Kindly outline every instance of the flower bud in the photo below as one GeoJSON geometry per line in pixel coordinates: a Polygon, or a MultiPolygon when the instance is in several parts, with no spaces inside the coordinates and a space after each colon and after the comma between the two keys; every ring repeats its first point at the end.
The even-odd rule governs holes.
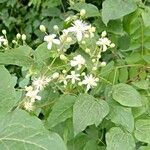
{"type": "Polygon", "coordinates": [[[106,66],[106,62],[101,62],[100,66],[102,67],[106,66]]]}
{"type": "Polygon", "coordinates": [[[97,58],[100,59],[101,57],[101,55],[97,55],[97,58]]]}
{"type": "Polygon", "coordinates": [[[86,53],[90,53],[90,49],[88,48],[86,48],[85,51],[86,53]]]}
{"type": "Polygon", "coordinates": [[[89,34],[85,34],[85,38],[89,38],[89,34]]]}
{"type": "Polygon", "coordinates": [[[114,48],[115,46],[114,42],[113,44],[112,42],[110,45],[111,48],[114,48]]]}
{"type": "Polygon", "coordinates": [[[78,82],[78,85],[81,86],[83,85],[82,82],[78,82]]]}
{"type": "Polygon", "coordinates": [[[61,60],[66,60],[67,59],[65,55],[63,54],[61,54],[60,57],[61,60]]]}
{"type": "Polygon", "coordinates": [[[13,40],[12,41],[13,44],[17,44],[17,41],[13,40]]]}
{"type": "Polygon", "coordinates": [[[59,30],[59,27],[56,25],[54,25],[53,28],[56,32],[57,31],[59,30]]]}
{"type": "Polygon", "coordinates": [[[19,39],[21,38],[21,34],[19,33],[17,33],[16,38],[19,39]]]}
{"type": "Polygon", "coordinates": [[[81,15],[82,17],[85,16],[86,12],[86,10],[85,9],[81,9],[80,13],[80,17],[81,15]]]}
{"type": "Polygon", "coordinates": [[[96,28],[95,27],[91,27],[91,32],[95,32],[96,30],[96,28]]]}
{"type": "Polygon", "coordinates": [[[21,37],[24,42],[26,39],[26,35],[24,34],[23,33],[21,37]]]}
{"type": "Polygon", "coordinates": [[[81,76],[85,76],[86,75],[85,72],[82,72],[81,76]]]}
{"type": "Polygon", "coordinates": [[[87,43],[84,41],[80,42],[84,45],[87,43]]]}
{"type": "Polygon", "coordinates": [[[66,70],[62,70],[62,72],[64,75],[67,71],[66,70]]]}
{"type": "Polygon", "coordinates": [[[8,45],[8,41],[6,39],[3,43],[4,46],[7,46],[8,45]]]}
{"type": "Polygon", "coordinates": [[[55,72],[52,76],[53,79],[57,79],[59,77],[59,73],[57,72],[55,72]]]}
{"type": "Polygon", "coordinates": [[[3,29],[2,32],[2,34],[6,35],[6,33],[7,33],[5,29],[3,29]]]}
{"type": "Polygon", "coordinates": [[[107,34],[106,30],[105,32],[104,30],[101,34],[102,37],[105,37],[107,34]]]}
{"type": "Polygon", "coordinates": [[[96,59],[92,59],[93,64],[95,61],[96,63],[96,59]]]}
{"type": "Polygon", "coordinates": [[[69,22],[71,19],[71,17],[67,17],[65,20],[65,22],[69,22]]]}
{"type": "Polygon", "coordinates": [[[97,70],[97,67],[93,67],[92,69],[93,71],[97,70]]]}
{"type": "Polygon", "coordinates": [[[46,32],[46,29],[44,25],[40,25],[39,29],[40,29],[41,32],[46,32]]]}
{"type": "Polygon", "coordinates": [[[99,78],[94,79],[96,80],[97,83],[99,80],[99,78]]]}

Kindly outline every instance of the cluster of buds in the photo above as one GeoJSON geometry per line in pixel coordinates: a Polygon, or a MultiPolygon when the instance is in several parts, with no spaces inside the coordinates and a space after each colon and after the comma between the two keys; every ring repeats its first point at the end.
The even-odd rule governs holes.
{"type": "Polygon", "coordinates": [[[0,47],[4,46],[7,47],[8,46],[8,42],[6,34],[7,34],[6,30],[2,30],[2,32],[3,36],[0,36],[0,47]]]}

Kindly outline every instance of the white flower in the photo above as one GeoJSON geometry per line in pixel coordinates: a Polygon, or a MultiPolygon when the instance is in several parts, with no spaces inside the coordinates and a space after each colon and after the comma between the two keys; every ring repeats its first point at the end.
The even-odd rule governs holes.
{"type": "Polygon", "coordinates": [[[55,39],[56,35],[54,34],[50,34],[52,35],[47,35],[44,37],[44,41],[46,41],[48,43],[47,48],[50,49],[52,48],[52,43],[59,45],[60,44],[60,40],[59,39],[55,39]]]}
{"type": "Polygon", "coordinates": [[[41,90],[52,80],[49,78],[47,78],[43,76],[44,77],[40,77],[36,79],[34,79],[33,83],[32,83],[35,88],[35,89],[40,90],[41,90]]]}
{"type": "Polygon", "coordinates": [[[25,101],[23,107],[24,105],[24,108],[28,111],[32,111],[34,107],[33,108],[33,103],[29,101],[25,101]]]}
{"type": "Polygon", "coordinates": [[[78,55],[74,57],[72,61],[71,59],[71,63],[70,61],[72,67],[78,66],[77,70],[80,70],[83,64],[84,66],[85,62],[85,59],[80,55],[78,55]]]}
{"type": "Polygon", "coordinates": [[[79,41],[81,41],[83,37],[83,35],[87,30],[88,32],[88,30],[90,26],[86,23],[80,20],[75,20],[77,21],[74,21],[73,25],[72,23],[73,26],[67,29],[69,32],[74,32],[76,34],[78,42],[79,41]]]}
{"type": "Polygon", "coordinates": [[[67,75],[66,79],[71,79],[72,84],[75,84],[76,80],[79,81],[80,81],[79,75],[80,77],[80,75],[75,73],[75,71],[71,71],[71,75],[67,75]]]}
{"type": "Polygon", "coordinates": [[[4,42],[8,42],[7,41],[3,36],[0,36],[0,47],[4,42]]]}
{"type": "Polygon", "coordinates": [[[102,51],[105,52],[109,46],[110,46],[111,42],[107,37],[103,37],[99,39],[96,43],[97,45],[102,46],[102,51]]]}
{"type": "Polygon", "coordinates": [[[87,91],[95,86],[97,86],[97,85],[96,81],[97,83],[97,78],[93,77],[93,75],[91,74],[86,76],[85,75],[83,82],[82,80],[82,84],[87,85],[86,91],[87,91]]]}
{"type": "Polygon", "coordinates": [[[66,79],[64,75],[60,75],[59,78],[59,83],[63,83],[66,87],[67,83],[66,79]]]}
{"type": "Polygon", "coordinates": [[[35,102],[35,100],[41,100],[41,96],[38,96],[39,90],[30,90],[26,93],[26,97],[29,97],[31,100],[31,102],[35,102]]]}

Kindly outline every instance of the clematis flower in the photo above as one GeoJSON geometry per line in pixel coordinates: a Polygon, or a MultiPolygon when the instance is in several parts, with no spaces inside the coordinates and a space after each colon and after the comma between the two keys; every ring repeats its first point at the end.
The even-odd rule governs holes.
{"type": "Polygon", "coordinates": [[[36,79],[34,79],[33,83],[32,83],[36,90],[41,90],[52,80],[49,78],[47,78],[43,76],[44,77],[40,77],[36,79]]]}
{"type": "Polygon", "coordinates": [[[86,91],[87,91],[95,86],[97,86],[97,83],[96,83],[98,80],[98,78],[93,77],[93,76],[91,73],[90,75],[84,76],[84,81],[83,79],[82,84],[86,85],[87,86],[86,91]]]}
{"type": "Polygon", "coordinates": [[[72,67],[78,66],[77,70],[80,70],[83,64],[84,66],[85,62],[85,59],[80,55],[78,55],[74,57],[72,61],[71,59],[71,63],[70,61],[72,67]]]}
{"type": "Polygon", "coordinates": [[[25,101],[23,107],[24,105],[24,108],[28,111],[32,111],[34,107],[32,102],[28,101],[25,101]]]}
{"type": "Polygon", "coordinates": [[[69,32],[74,32],[76,35],[78,41],[81,41],[85,32],[88,31],[88,30],[90,26],[86,23],[80,20],[75,20],[73,24],[71,25],[73,26],[67,29],[69,32]]]}
{"type": "Polygon", "coordinates": [[[47,48],[50,49],[52,48],[52,45],[53,43],[57,45],[60,45],[60,40],[55,38],[56,36],[56,34],[50,34],[52,35],[47,35],[44,37],[44,41],[46,41],[48,43],[47,48]]]}
{"type": "Polygon", "coordinates": [[[108,48],[109,46],[110,48],[111,42],[107,37],[103,37],[99,39],[96,43],[97,45],[102,46],[102,51],[105,52],[108,48]]]}
{"type": "Polygon", "coordinates": [[[2,36],[0,36],[0,46],[4,43],[8,42],[7,41],[7,39],[6,39],[2,36]]]}
{"type": "Polygon", "coordinates": [[[80,77],[80,75],[75,73],[75,71],[71,71],[71,75],[67,75],[66,78],[67,79],[71,79],[72,84],[75,84],[76,80],[79,81],[80,81],[79,75],[80,77]]]}
{"type": "Polygon", "coordinates": [[[40,90],[35,90],[31,89],[27,91],[26,96],[27,98],[28,96],[31,100],[31,102],[35,102],[35,100],[41,100],[41,96],[38,95],[39,91],[40,90]]]}

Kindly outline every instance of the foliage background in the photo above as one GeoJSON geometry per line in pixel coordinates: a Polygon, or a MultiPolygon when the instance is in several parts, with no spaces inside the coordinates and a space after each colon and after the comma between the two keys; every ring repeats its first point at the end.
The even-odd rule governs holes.
{"type": "Polygon", "coordinates": [[[6,29],[8,34],[8,39],[12,40],[18,32],[26,34],[28,38],[27,42],[29,46],[21,47],[14,51],[7,51],[4,53],[0,53],[0,76],[2,80],[0,84],[0,116],[1,120],[0,125],[0,149],[21,150],[24,143],[24,149],[66,150],[66,144],[69,150],[132,150],[136,149],[141,150],[150,150],[150,0],[87,0],[85,4],[84,1],[72,0],[68,1],[64,0],[0,0],[0,30],[6,29]],[[53,27],[56,23],[61,29],[65,26],[64,21],[69,15],[78,13],[82,8],[86,9],[88,15],[87,19],[91,24],[95,26],[99,34],[105,29],[116,46],[113,50],[107,52],[103,57],[108,62],[107,66],[100,70],[101,85],[90,93],[95,97],[87,95],[80,95],[77,99],[81,102],[75,103],[75,96],[60,96],[59,93],[48,92],[53,89],[45,89],[43,93],[43,100],[36,104],[37,108],[35,112],[29,113],[19,110],[7,114],[7,111],[14,110],[16,105],[21,98],[23,92],[19,90],[30,82],[24,78],[28,68],[31,72],[37,71],[41,66],[36,67],[32,70],[33,61],[38,61],[35,63],[40,63],[40,59],[47,60],[47,56],[46,49],[38,46],[43,39],[44,34],[39,31],[39,25],[44,24],[50,33],[53,32],[53,27]],[[101,112],[99,117],[95,116],[98,112],[95,98],[99,98],[106,102],[109,107],[109,113],[101,112]],[[85,115],[87,120],[87,124],[82,124],[82,127],[78,125],[78,121],[85,115]],[[80,133],[75,137],[73,135],[73,128],[72,117],[75,119],[76,133],[80,133]],[[89,103],[94,103],[94,109],[89,113],[89,103]],[[87,100],[84,108],[80,107],[80,103],[85,99],[87,100]],[[87,119],[92,118],[101,118],[100,125],[98,120],[91,121],[87,119]],[[30,56],[31,52],[36,59],[34,60],[30,56]],[[139,98],[142,102],[142,107],[138,102],[139,98]],[[80,113],[86,108],[85,114],[80,113]],[[50,134],[48,130],[56,133],[50,134]],[[94,4],[89,6],[86,3],[94,4]],[[75,114],[72,112],[74,107],[75,114]],[[67,105],[68,111],[65,111],[67,105]],[[97,123],[98,126],[92,125],[97,123]],[[105,113],[108,115],[105,118],[105,113]],[[60,117],[59,113],[62,113],[60,117]]]}

